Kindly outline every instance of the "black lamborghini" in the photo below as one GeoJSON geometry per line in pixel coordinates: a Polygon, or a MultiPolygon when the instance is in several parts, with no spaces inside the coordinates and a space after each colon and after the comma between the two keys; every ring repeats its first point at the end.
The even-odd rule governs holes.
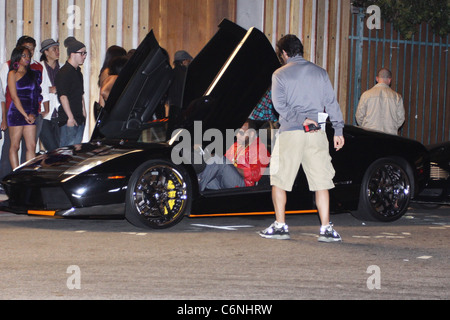
{"type": "MultiPolygon", "coordinates": [[[[203,164],[192,161],[192,155],[176,147],[182,142],[178,134],[183,131],[200,137],[201,145],[206,149],[213,142],[204,135],[211,129],[226,135],[228,130],[239,130],[270,85],[272,73],[281,66],[272,46],[263,33],[254,28],[246,30],[224,19],[217,33],[189,65],[184,88],[182,112],[177,117],[165,118],[163,110],[167,92],[172,82],[173,72],[167,56],[151,32],[142,43],[120,74],[105,106],[99,116],[90,143],[60,148],[42,155],[22,165],[3,180],[2,184],[9,199],[1,204],[1,210],[22,214],[70,218],[108,216],[121,216],[136,226],[151,228],[169,228],[186,216],[193,217],[212,215],[273,214],[270,183],[267,174],[255,186],[229,189],[200,191],[197,175],[203,164]]],[[[345,126],[344,133],[347,144],[338,153],[329,145],[336,173],[334,181],[336,186],[330,193],[332,212],[350,211],[356,218],[388,222],[398,219],[407,211],[410,201],[421,192],[429,178],[430,170],[429,153],[421,143],[404,138],[365,130],[352,126],[345,126]]],[[[288,213],[315,212],[314,195],[309,191],[304,173],[300,170],[293,191],[288,194],[288,213]]],[[[272,123],[260,123],[262,133],[265,129],[269,152],[275,136],[272,123]]],[[[327,132],[332,142],[333,130],[328,124],[327,132]]],[[[229,147],[230,141],[223,140],[223,151],[229,147]]]]}

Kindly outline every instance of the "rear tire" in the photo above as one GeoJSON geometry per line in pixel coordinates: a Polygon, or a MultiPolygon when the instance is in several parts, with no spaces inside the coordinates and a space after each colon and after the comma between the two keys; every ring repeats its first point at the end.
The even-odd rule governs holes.
{"type": "Polygon", "coordinates": [[[192,186],[189,176],[184,168],[162,160],[150,160],[137,168],[130,179],[127,190],[126,199],[126,209],[125,218],[132,224],[138,227],[143,228],[162,229],[172,227],[182,220],[184,216],[190,212],[192,201],[192,186]]]}
{"type": "Polygon", "coordinates": [[[360,198],[357,212],[351,212],[355,217],[362,220],[371,221],[391,222],[397,220],[403,216],[407,210],[411,199],[412,185],[413,178],[408,173],[408,165],[399,160],[388,158],[375,161],[368,169],[365,174],[361,185],[360,198]]]}

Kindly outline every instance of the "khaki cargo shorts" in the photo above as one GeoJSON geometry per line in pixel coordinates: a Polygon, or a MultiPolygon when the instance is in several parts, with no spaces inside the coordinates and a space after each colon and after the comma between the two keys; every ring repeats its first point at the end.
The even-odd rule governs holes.
{"type": "Polygon", "coordinates": [[[335,173],[329,152],[329,143],[325,132],[321,131],[306,133],[300,129],[293,131],[286,131],[279,134],[277,138],[271,158],[270,168],[271,180],[271,185],[276,186],[286,191],[292,191],[293,185],[301,165],[306,175],[308,182],[310,191],[329,190],[334,188],[333,180],[335,173]]]}

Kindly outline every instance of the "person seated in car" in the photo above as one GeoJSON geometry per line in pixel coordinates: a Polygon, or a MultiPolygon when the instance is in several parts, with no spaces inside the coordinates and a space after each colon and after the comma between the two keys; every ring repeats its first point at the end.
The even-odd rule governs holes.
{"type": "Polygon", "coordinates": [[[206,189],[215,190],[229,188],[254,186],[261,178],[265,169],[269,164],[270,159],[270,155],[265,145],[260,140],[257,134],[255,122],[248,119],[237,133],[236,141],[228,150],[223,158],[216,156],[208,160],[204,170],[198,175],[200,188],[200,192],[206,189]]]}

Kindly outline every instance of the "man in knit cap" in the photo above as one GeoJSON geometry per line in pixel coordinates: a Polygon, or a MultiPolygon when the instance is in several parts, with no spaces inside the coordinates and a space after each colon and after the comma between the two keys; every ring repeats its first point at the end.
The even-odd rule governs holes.
{"type": "Polygon", "coordinates": [[[58,98],[61,104],[59,108],[59,126],[61,127],[60,138],[60,147],[67,146],[81,143],[83,138],[84,131],[86,120],[86,111],[84,97],[84,92],[83,77],[80,66],[83,65],[87,55],[86,46],[82,43],[73,37],[69,37],[64,41],[64,45],[67,49],[68,60],[58,73],[55,79],[55,83],[57,90],[58,98]]]}

